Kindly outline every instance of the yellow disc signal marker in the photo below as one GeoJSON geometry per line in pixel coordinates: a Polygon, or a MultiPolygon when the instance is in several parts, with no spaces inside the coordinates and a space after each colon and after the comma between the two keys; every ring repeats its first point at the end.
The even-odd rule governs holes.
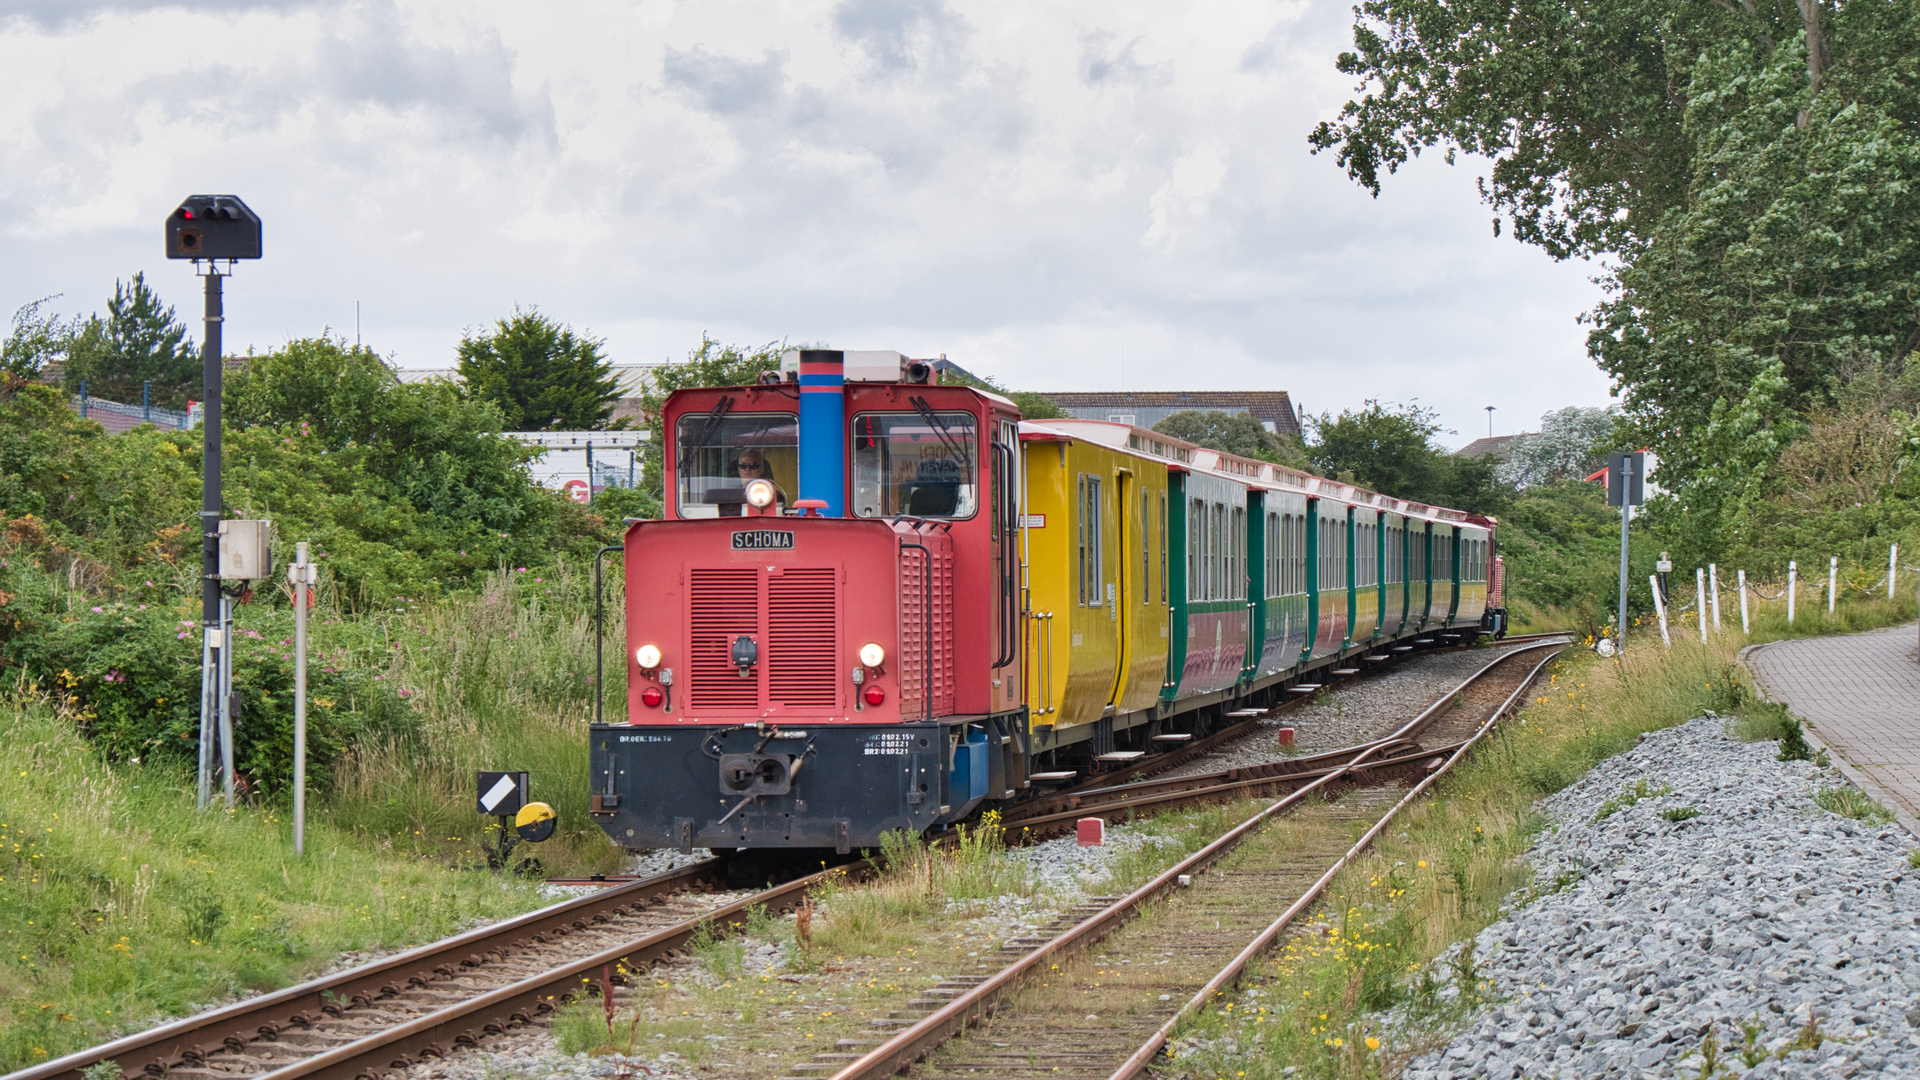
{"type": "Polygon", "coordinates": [[[551,806],[543,802],[530,802],[518,811],[515,817],[515,830],[521,839],[531,842],[541,842],[551,837],[557,825],[557,814],[551,806]]]}

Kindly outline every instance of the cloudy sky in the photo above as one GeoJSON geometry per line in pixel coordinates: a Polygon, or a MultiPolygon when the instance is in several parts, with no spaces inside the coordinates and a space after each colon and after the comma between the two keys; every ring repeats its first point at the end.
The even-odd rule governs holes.
{"type": "Polygon", "coordinates": [[[706,333],[725,341],[801,340],[948,357],[1020,389],[1288,389],[1313,414],[1378,398],[1437,406],[1456,444],[1487,430],[1518,430],[1552,407],[1607,402],[1607,382],[1585,358],[1576,316],[1597,298],[1592,266],[1559,263],[1492,232],[1471,163],[1416,162],[1375,201],[1304,143],[1313,122],[1334,115],[1352,87],[1331,65],[1350,35],[1348,0],[1225,0],[1192,6],[1131,0],[641,0],[372,2],[0,0],[0,308],[59,292],[64,313],[100,309],[116,279],[142,270],[186,316],[200,307],[191,270],[161,258],[161,221],[187,193],[239,193],[266,221],[266,256],[228,284],[227,345],[262,349],[330,327],[352,336],[358,300],[363,339],[407,368],[450,365],[461,332],[528,304],[603,337],[618,363],[679,358],[706,333]]]}

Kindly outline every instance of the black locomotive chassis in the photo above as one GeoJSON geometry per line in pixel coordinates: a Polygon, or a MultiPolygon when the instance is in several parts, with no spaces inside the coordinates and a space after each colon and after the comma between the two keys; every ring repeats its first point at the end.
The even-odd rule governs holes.
{"type": "Polygon", "coordinates": [[[1025,781],[1019,770],[1028,749],[1023,715],[948,718],[945,722],[876,725],[686,726],[592,725],[591,734],[592,815],[617,843],[631,849],[827,848],[843,852],[879,847],[882,833],[900,828],[916,834],[954,819],[966,811],[966,793],[952,791],[954,747],[969,727],[988,738],[988,800],[1003,798],[1025,781]],[[741,788],[729,787],[722,769],[773,758],[772,784],[763,776],[741,788]],[[782,764],[792,776],[779,784],[782,764]]]}

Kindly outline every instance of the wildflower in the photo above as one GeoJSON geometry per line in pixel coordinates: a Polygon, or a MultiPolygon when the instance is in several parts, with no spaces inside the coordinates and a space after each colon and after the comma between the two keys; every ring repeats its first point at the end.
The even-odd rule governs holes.
{"type": "Polygon", "coordinates": [[[99,606],[95,606],[90,609],[94,613],[103,613],[103,608],[99,606]]]}
{"type": "Polygon", "coordinates": [[[1366,1045],[1369,1050],[1378,1050],[1380,1046],[1380,1042],[1378,1038],[1372,1036],[1368,1036],[1365,1041],[1366,1045]]]}

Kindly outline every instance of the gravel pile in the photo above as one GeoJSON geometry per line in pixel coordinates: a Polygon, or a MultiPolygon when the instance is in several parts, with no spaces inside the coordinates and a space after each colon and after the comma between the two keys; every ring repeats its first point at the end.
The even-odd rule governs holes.
{"type": "Polygon", "coordinates": [[[1559,824],[1539,838],[1532,857],[1541,896],[1483,931],[1476,941],[1481,973],[1501,1001],[1447,1048],[1413,1060],[1404,1075],[1412,1080],[1482,1077],[1662,1077],[1703,1075],[1703,1039],[1712,1032],[1718,1047],[1716,1076],[1777,1077],[1920,1076],[1920,874],[1908,866],[1914,839],[1896,826],[1872,826],[1826,812],[1812,800],[1816,791],[1845,783],[1836,773],[1803,762],[1778,763],[1776,742],[1741,744],[1727,736],[1722,719],[1705,717],[1644,738],[1636,749],[1604,762],[1580,782],[1540,804],[1559,824]],[[1647,793],[1635,801],[1623,794],[1630,786],[1647,793]]]}
{"type": "Polygon", "coordinates": [[[1400,661],[1387,671],[1355,681],[1324,695],[1324,701],[1294,707],[1279,716],[1261,720],[1259,729],[1163,776],[1176,777],[1268,763],[1289,756],[1278,749],[1276,730],[1286,725],[1296,729],[1294,755],[1334,750],[1383,736],[1414,718],[1438,697],[1502,654],[1531,643],[1516,644],[1419,656],[1400,661]]]}

